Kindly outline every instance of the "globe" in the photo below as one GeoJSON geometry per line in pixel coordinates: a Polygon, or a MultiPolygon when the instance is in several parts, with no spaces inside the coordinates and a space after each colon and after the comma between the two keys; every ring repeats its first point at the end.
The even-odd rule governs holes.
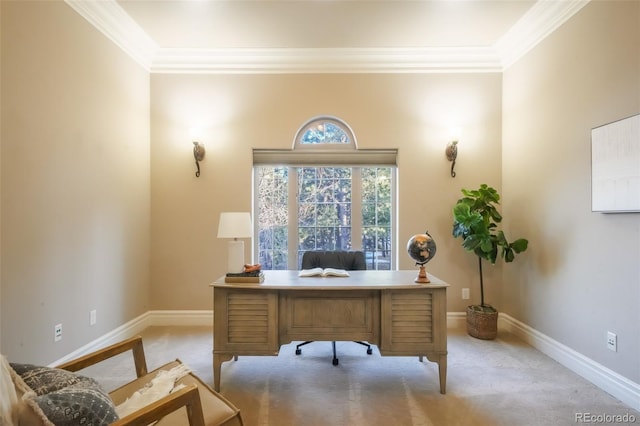
{"type": "Polygon", "coordinates": [[[426,274],[426,271],[424,265],[434,257],[436,252],[436,243],[427,231],[423,234],[416,234],[410,238],[407,244],[407,250],[410,257],[416,261],[416,265],[420,265],[420,271],[418,277],[414,282],[422,283],[426,283],[430,282],[426,274]]]}
{"type": "Polygon", "coordinates": [[[416,234],[410,238],[407,244],[407,250],[410,257],[415,260],[417,265],[423,265],[430,261],[434,256],[436,252],[436,243],[427,231],[423,234],[416,234]]]}

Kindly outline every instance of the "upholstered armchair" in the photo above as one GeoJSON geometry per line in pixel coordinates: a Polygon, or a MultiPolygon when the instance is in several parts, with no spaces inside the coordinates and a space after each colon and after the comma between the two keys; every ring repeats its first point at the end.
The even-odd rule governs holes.
{"type": "Polygon", "coordinates": [[[243,426],[243,421],[240,412],[233,404],[194,375],[178,360],[166,364],[148,373],[141,337],[134,337],[99,350],[54,368],[42,367],[26,364],[9,363],[4,356],[0,356],[0,421],[0,425],[59,426],[86,424],[99,425],[145,425],[150,424],[170,426],[186,425],[199,426],[223,425],[228,426],[243,426]],[[136,379],[109,393],[105,392],[95,380],[77,373],[83,369],[128,351],[132,354],[136,372],[136,379]],[[162,384],[172,387],[166,393],[157,379],[178,371],[180,376],[170,377],[178,380],[167,380],[162,384]],[[123,415],[122,407],[133,401],[144,406],[129,405],[123,415]],[[148,395],[152,393],[153,398],[139,396],[144,393],[148,395]]]}

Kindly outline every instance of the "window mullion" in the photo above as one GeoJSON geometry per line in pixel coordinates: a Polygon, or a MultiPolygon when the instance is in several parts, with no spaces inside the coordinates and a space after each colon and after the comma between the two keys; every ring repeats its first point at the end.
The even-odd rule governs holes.
{"type": "Polygon", "coordinates": [[[351,219],[351,242],[353,250],[362,250],[362,179],[361,168],[355,166],[352,170],[351,219]]]}
{"type": "Polygon", "coordinates": [[[398,252],[397,247],[399,247],[398,242],[398,234],[397,211],[397,186],[397,174],[395,169],[392,169],[391,178],[391,184],[390,188],[392,204],[391,202],[391,220],[390,224],[391,228],[391,242],[390,253],[392,253],[391,262],[390,266],[392,270],[396,270],[397,261],[399,253],[398,252]]]}
{"type": "Polygon", "coordinates": [[[299,230],[298,226],[299,222],[299,216],[298,199],[299,199],[298,176],[297,167],[289,167],[288,172],[289,177],[288,184],[288,217],[289,229],[287,241],[289,255],[287,259],[288,270],[294,270],[298,269],[298,259],[299,245],[298,240],[299,230]]]}

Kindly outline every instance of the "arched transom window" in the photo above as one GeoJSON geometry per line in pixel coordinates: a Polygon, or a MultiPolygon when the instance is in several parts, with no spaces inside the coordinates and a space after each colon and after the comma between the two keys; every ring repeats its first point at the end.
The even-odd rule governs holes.
{"type": "Polygon", "coordinates": [[[301,127],[296,136],[295,142],[297,146],[322,145],[338,145],[356,149],[356,143],[353,133],[346,123],[334,117],[319,117],[311,120],[301,127]]]}

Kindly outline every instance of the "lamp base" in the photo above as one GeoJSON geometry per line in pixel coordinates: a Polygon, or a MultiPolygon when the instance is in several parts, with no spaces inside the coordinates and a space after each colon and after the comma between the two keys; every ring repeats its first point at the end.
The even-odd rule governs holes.
{"type": "Polygon", "coordinates": [[[227,272],[232,273],[242,273],[244,269],[244,241],[233,240],[228,242],[228,253],[227,272]]]}

